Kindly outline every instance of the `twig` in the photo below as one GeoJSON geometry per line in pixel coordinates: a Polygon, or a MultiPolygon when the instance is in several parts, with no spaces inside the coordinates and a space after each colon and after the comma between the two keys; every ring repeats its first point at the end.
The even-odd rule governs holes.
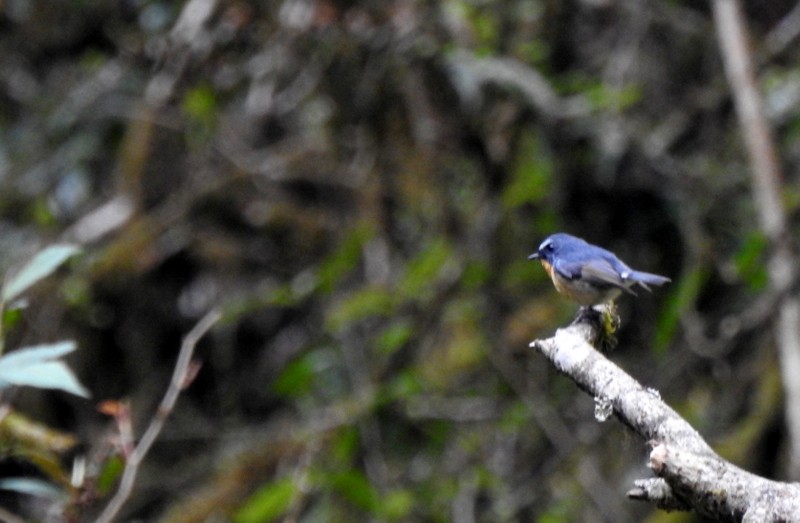
{"type": "MultiPolygon", "coordinates": [[[[759,94],[745,23],[738,0],[714,0],[712,4],[721,53],[750,161],[756,208],[762,231],[771,243],[772,248],[767,266],[771,287],[780,294],[792,287],[795,277],[795,258],[791,245],[786,212],[781,195],[782,175],[776,145],[764,113],[763,103],[759,94]]],[[[788,293],[780,303],[775,324],[776,337],[785,396],[788,400],[784,402],[789,443],[789,475],[794,479],[800,478],[800,402],[794,400],[800,396],[800,340],[800,298],[788,293]]]]}
{"type": "Polygon", "coordinates": [[[181,391],[185,388],[194,350],[198,342],[206,333],[221,317],[221,312],[215,309],[206,314],[184,338],[170,384],[157,410],[140,440],[127,459],[120,483],[119,489],[95,522],[100,523],[108,523],[112,521],[129,497],[132,491],[140,465],[161,431],[167,419],[173,410],[181,391]]]}
{"type": "Polygon", "coordinates": [[[591,111],[589,103],[581,97],[563,98],[558,95],[544,76],[534,69],[513,58],[479,58],[466,51],[457,51],[448,56],[448,64],[453,75],[453,81],[465,101],[471,101],[477,93],[477,88],[484,84],[498,85],[518,91],[526,102],[546,116],[553,118],[576,118],[589,115],[591,111]]]}
{"type": "Polygon", "coordinates": [[[764,39],[764,48],[765,54],[769,57],[773,57],[781,53],[793,43],[800,35],[800,3],[798,3],[767,35],[764,39]]]}
{"type": "Polygon", "coordinates": [[[548,358],[558,370],[574,381],[581,389],[611,405],[619,420],[652,446],[649,466],[664,482],[655,482],[651,479],[635,482],[635,488],[628,493],[629,498],[653,501],[663,508],[690,508],[705,516],[721,521],[800,521],[800,485],[773,481],[751,474],[726,461],[716,454],[694,428],[663,401],[655,390],[647,389],[596,350],[589,342],[598,338],[599,329],[586,320],[558,330],[554,337],[532,342],[531,346],[548,358]]]}

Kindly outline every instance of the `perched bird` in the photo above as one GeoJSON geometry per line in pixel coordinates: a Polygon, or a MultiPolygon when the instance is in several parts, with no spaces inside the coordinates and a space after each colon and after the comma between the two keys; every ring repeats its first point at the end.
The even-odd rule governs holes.
{"type": "Polygon", "coordinates": [[[583,306],[589,306],[614,300],[623,291],[634,294],[632,287],[637,284],[649,291],[648,285],[661,285],[670,281],[667,277],[634,270],[624,263],[612,252],[565,233],[557,233],[550,236],[543,241],[536,252],[527,257],[532,260],[539,260],[551,278],[557,291],[583,306]]]}

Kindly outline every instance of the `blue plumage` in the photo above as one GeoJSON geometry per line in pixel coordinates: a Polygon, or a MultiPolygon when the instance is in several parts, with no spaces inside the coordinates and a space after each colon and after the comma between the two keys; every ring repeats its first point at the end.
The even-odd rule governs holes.
{"type": "Polygon", "coordinates": [[[650,291],[649,285],[659,286],[672,280],[666,277],[641,271],[634,270],[622,261],[612,252],[565,233],[557,233],[550,236],[542,242],[536,253],[531,254],[528,259],[538,259],[546,269],[558,291],[582,305],[592,305],[612,300],[623,291],[635,294],[631,288],[638,285],[650,291]]]}

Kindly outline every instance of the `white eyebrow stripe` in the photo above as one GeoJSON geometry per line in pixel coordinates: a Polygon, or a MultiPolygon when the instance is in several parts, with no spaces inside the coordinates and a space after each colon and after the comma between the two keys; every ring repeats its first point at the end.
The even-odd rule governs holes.
{"type": "Polygon", "coordinates": [[[546,239],[546,240],[542,242],[543,243],[539,246],[539,250],[543,250],[544,249],[549,245],[550,245],[551,241],[550,239],[546,239]]]}

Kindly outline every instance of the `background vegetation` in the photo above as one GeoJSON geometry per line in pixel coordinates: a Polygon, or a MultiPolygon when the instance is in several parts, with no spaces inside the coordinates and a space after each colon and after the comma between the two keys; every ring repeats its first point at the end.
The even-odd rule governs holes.
{"type": "MultiPolygon", "coordinates": [[[[610,248],[635,267],[672,277],[671,286],[619,302],[623,323],[613,360],[660,394],[696,427],[723,456],[756,473],[787,480],[780,371],[771,333],[771,308],[753,317],[749,307],[767,292],[766,243],[756,224],[748,167],[707,3],[690,1],[524,0],[315,0],[78,1],[8,0],[0,3],[0,265],[9,271],[47,244],[67,241],[83,249],[61,272],[38,285],[5,314],[6,349],[74,338],[79,348],[65,359],[93,398],[25,387],[4,391],[0,477],[40,480],[33,495],[14,487],[0,493],[0,507],[28,519],[88,521],[104,507],[120,471],[119,408],[129,409],[135,435],[140,435],[167,387],[183,335],[210,309],[220,306],[224,316],[197,348],[202,365],[145,462],[122,519],[177,521],[692,521],[692,516],[664,513],[624,498],[633,478],[646,476],[646,447],[616,422],[595,422],[592,402],[527,348],[529,340],[547,335],[571,319],[576,307],[557,296],[541,267],[525,260],[546,235],[563,229],[610,248]],[[85,464],[85,475],[74,481],[75,463],[85,464]]],[[[795,1],[745,2],[764,97],[786,172],[784,198],[796,231],[800,76],[795,1]]]]}

